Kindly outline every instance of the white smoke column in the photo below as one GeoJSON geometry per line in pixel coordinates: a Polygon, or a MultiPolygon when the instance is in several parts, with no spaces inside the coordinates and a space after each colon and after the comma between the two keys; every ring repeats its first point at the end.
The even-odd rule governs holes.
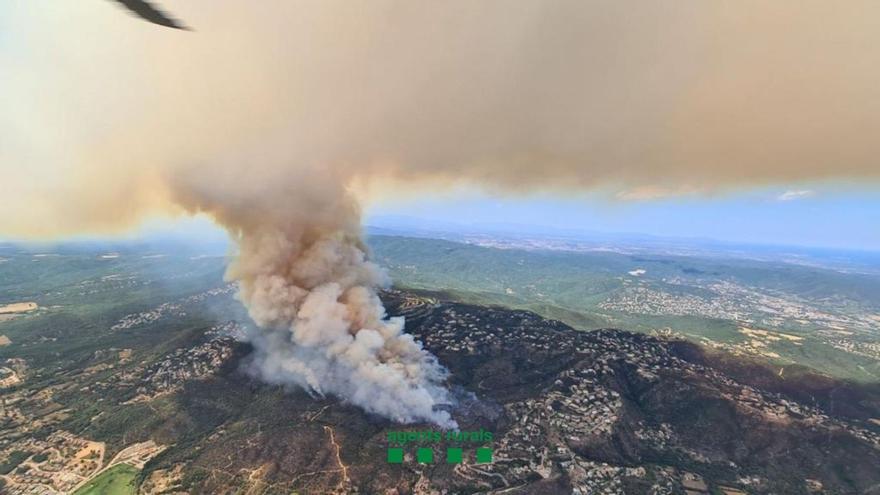
{"type": "Polygon", "coordinates": [[[403,423],[427,421],[449,429],[457,426],[448,413],[436,407],[449,402],[443,382],[448,373],[410,334],[405,334],[403,317],[388,318],[376,290],[389,284],[388,276],[378,265],[368,260],[360,237],[359,210],[337,179],[318,171],[307,171],[298,177],[285,176],[285,182],[260,179],[256,187],[247,187],[246,167],[242,177],[228,177],[213,181],[187,180],[177,181],[179,199],[195,210],[208,212],[229,230],[240,251],[227,270],[227,279],[239,282],[239,296],[260,330],[251,340],[256,350],[251,370],[270,383],[301,385],[315,395],[334,395],[365,409],[403,423]]]}

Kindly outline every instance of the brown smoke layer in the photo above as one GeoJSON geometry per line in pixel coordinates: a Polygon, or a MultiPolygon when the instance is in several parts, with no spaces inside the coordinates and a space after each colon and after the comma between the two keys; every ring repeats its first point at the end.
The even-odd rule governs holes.
{"type": "Polygon", "coordinates": [[[0,236],[46,236],[127,228],[148,216],[204,211],[229,230],[240,251],[227,276],[240,283],[242,299],[265,332],[257,339],[261,373],[269,379],[302,384],[318,393],[332,393],[398,420],[449,421],[434,407],[446,401],[440,367],[401,331],[401,322],[386,319],[374,291],[385,283],[383,274],[365,258],[358,231],[359,215],[350,190],[386,181],[427,186],[465,182],[514,193],[543,189],[576,190],[600,186],[622,190],[619,198],[648,198],[676,192],[700,192],[765,183],[832,179],[878,180],[880,118],[879,2],[863,0],[833,3],[822,0],[726,1],[453,0],[429,3],[404,0],[336,1],[165,0],[164,6],[196,29],[195,33],[167,30],[123,16],[111,3],[32,0],[4,6],[0,34],[0,195],[3,201],[0,236]]]}
{"type": "Polygon", "coordinates": [[[428,185],[467,181],[504,191],[602,186],[646,192],[619,197],[650,197],[658,192],[703,191],[761,183],[818,180],[828,178],[877,180],[880,120],[880,33],[874,22],[880,15],[878,2],[776,1],[531,1],[503,0],[424,2],[381,0],[354,3],[334,0],[242,2],[230,0],[165,1],[165,7],[198,29],[177,33],[128,18],[106,2],[63,3],[36,0],[4,6],[0,159],[6,213],[0,219],[4,235],[54,235],[126,227],[146,215],[177,211],[164,181],[181,169],[214,173],[219,159],[251,149],[274,155],[274,161],[227,164],[256,180],[306,166],[331,167],[345,184],[391,178],[428,185]]]}

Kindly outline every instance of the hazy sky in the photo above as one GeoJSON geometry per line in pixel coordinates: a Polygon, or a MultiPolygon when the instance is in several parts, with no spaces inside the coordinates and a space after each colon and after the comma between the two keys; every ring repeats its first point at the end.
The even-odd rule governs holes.
{"type": "MultiPolygon", "coordinates": [[[[126,231],[152,219],[202,211],[276,221],[289,215],[283,211],[248,210],[249,206],[302,197],[314,211],[334,212],[339,204],[357,201],[369,216],[400,214],[443,220],[501,222],[765,242],[880,249],[880,50],[880,2],[800,0],[760,1],[506,0],[423,2],[380,0],[358,3],[333,0],[310,1],[166,0],[161,4],[196,29],[192,33],[165,29],[130,17],[111,1],[27,0],[0,5],[0,236],[52,237],[126,231]]],[[[311,212],[297,210],[288,216],[303,219],[311,212]]]]}
{"type": "Polygon", "coordinates": [[[762,244],[791,245],[868,250],[880,250],[880,191],[865,187],[819,184],[796,189],[764,188],[711,198],[700,197],[659,199],[650,201],[612,201],[595,195],[564,199],[542,196],[527,199],[489,197],[477,194],[464,194],[454,199],[442,198],[417,200],[405,203],[378,205],[369,209],[366,223],[375,225],[392,224],[395,217],[410,217],[424,220],[426,229],[447,223],[465,224],[504,224],[548,227],[612,233],[638,233],[676,237],[702,237],[728,241],[762,244]]]}
{"type": "MultiPolygon", "coordinates": [[[[768,187],[711,198],[697,196],[639,201],[610,200],[606,195],[591,194],[568,198],[546,195],[527,197],[496,197],[471,190],[437,196],[376,203],[366,209],[364,223],[373,226],[419,226],[429,230],[442,230],[451,226],[500,226],[528,231],[538,227],[606,233],[637,233],[674,237],[696,237],[744,243],[822,247],[880,251],[880,190],[854,185],[811,184],[792,189],[768,187]]],[[[223,232],[204,217],[192,220],[155,220],[134,234],[172,234],[192,239],[215,241],[222,238],[223,232]]]]}

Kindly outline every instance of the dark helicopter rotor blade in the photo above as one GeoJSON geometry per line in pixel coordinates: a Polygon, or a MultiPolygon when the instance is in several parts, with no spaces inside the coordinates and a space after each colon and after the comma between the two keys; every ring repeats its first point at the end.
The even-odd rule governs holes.
{"type": "Polygon", "coordinates": [[[132,13],[137,16],[152,23],[172,28],[179,29],[190,30],[184,24],[166,14],[161,10],[146,0],[114,0],[126,8],[132,13]]]}

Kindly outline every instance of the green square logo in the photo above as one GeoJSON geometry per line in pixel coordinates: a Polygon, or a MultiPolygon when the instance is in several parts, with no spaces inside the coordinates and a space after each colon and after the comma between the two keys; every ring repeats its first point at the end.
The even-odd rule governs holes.
{"type": "Polygon", "coordinates": [[[402,448],[387,448],[387,463],[393,463],[398,464],[403,463],[404,453],[402,448]]]}
{"type": "Polygon", "coordinates": [[[492,449],[490,448],[481,447],[476,449],[476,460],[478,464],[491,463],[493,455],[492,453],[492,449]]]}
{"type": "Polygon", "coordinates": [[[463,454],[461,448],[447,448],[446,458],[446,462],[451,464],[455,464],[462,463],[463,454]]]}
{"type": "Polygon", "coordinates": [[[430,448],[419,448],[417,451],[417,461],[420,463],[433,463],[433,450],[430,448]]]}

